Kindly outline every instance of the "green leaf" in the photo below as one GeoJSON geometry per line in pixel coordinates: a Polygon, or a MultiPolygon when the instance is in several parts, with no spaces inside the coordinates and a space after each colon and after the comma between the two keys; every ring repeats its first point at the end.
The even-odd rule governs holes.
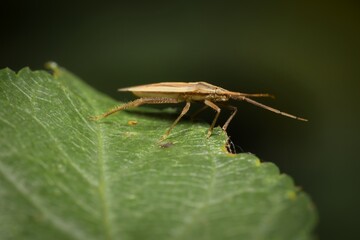
{"type": "Polygon", "coordinates": [[[155,110],[149,107],[142,107],[129,111],[123,111],[98,122],[90,121],[88,117],[102,113],[115,105],[115,101],[97,92],[64,69],[54,68],[53,74],[42,71],[35,71],[25,68],[18,73],[5,69],[0,71],[0,239],[220,239],[310,239],[316,220],[316,212],[308,196],[296,187],[290,177],[280,173],[273,163],[262,163],[252,154],[233,155],[225,151],[226,134],[217,128],[209,139],[205,138],[208,125],[183,120],[177,125],[163,146],[157,142],[177,116],[168,112],[155,110]],[[136,121],[135,125],[128,122],[136,121]]]}

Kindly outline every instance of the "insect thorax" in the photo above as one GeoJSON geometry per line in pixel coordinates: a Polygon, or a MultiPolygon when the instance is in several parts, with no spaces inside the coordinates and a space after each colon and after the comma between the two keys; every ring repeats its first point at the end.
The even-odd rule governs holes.
{"type": "Polygon", "coordinates": [[[208,95],[204,98],[206,99],[214,102],[218,102],[227,101],[229,100],[229,96],[220,94],[212,94],[208,95]]]}

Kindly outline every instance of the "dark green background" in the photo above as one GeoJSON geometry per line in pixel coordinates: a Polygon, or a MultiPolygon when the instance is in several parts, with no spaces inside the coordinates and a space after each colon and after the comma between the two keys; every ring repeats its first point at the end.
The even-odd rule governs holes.
{"type": "MultiPolygon", "coordinates": [[[[274,100],[263,99],[263,103],[309,119],[308,124],[276,115],[245,103],[235,103],[239,110],[228,131],[235,143],[247,152],[252,152],[263,160],[276,163],[282,171],[292,176],[297,184],[311,195],[319,211],[320,221],[317,234],[322,239],[344,239],[359,235],[358,223],[360,195],[359,190],[359,139],[360,51],[360,24],[359,3],[348,1],[324,4],[308,2],[295,4],[286,2],[257,1],[234,4],[203,2],[174,4],[169,1],[141,3],[53,1],[1,1],[0,68],[9,67],[16,71],[27,65],[34,69],[41,69],[46,61],[53,60],[79,76],[99,90],[120,100],[128,100],[130,96],[116,93],[116,88],[140,84],[165,81],[206,81],[234,91],[251,92],[270,92],[278,97],[274,100]]],[[[210,112],[202,116],[210,121],[214,113],[210,112]]]]}

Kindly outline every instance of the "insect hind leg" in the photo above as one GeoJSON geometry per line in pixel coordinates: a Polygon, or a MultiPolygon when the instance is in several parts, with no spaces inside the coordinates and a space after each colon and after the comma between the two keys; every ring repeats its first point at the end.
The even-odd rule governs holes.
{"type": "Polygon", "coordinates": [[[140,98],[133,101],[117,106],[100,115],[91,117],[90,119],[95,121],[108,117],[108,116],[117,112],[120,111],[130,108],[137,107],[141,105],[148,104],[158,104],[175,103],[179,103],[180,101],[176,99],[170,98],[140,98]]]}

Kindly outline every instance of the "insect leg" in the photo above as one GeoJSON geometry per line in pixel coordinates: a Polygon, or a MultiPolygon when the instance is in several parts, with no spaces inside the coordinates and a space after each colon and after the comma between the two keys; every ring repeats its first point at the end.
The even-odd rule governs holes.
{"type": "Polygon", "coordinates": [[[183,109],[179,116],[178,117],[173,123],[171,126],[162,137],[160,140],[161,141],[162,141],[167,138],[167,137],[170,133],[171,131],[176,125],[183,116],[187,113],[189,109],[191,104],[190,102],[186,102],[186,104],[183,109]]]}
{"type": "Polygon", "coordinates": [[[218,118],[220,114],[221,110],[217,105],[212,102],[208,100],[205,100],[204,103],[205,104],[213,109],[217,112],[211,125],[208,131],[207,137],[209,138],[211,135],[213,129],[218,118]]]}
{"type": "Polygon", "coordinates": [[[221,104],[221,106],[225,106],[224,107],[233,111],[230,116],[225,123],[222,128],[225,132],[229,124],[232,120],[236,114],[237,112],[237,107],[230,105],[225,104],[221,104]]]}
{"type": "Polygon", "coordinates": [[[241,93],[241,96],[250,97],[266,97],[275,98],[275,96],[271,94],[265,93],[257,93],[253,94],[245,93],[241,93]]]}
{"type": "Polygon", "coordinates": [[[109,116],[110,115],[119,111],[134,107],[137,107],[144,104],[158,104],[173,103],[177,103],[180,101],[179,100],[171,98],[140,98],[133,101],[126,103],[122,105],[117,106],[102,114],[97,116],[91,117],[91,120],[95,120],[96,121],[109,116]]]}

